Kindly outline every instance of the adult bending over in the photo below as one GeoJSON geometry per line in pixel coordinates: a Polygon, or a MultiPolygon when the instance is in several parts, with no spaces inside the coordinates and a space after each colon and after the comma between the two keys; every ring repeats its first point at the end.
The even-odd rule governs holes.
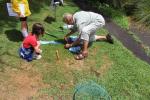
{"type": "Polygon", "coordinates": [[[97,40],[104,40],[108,41],[108,42],[113,44],[113,40],[111,36],[112,35],[107,34],[106,36],[99,36],[95,35],[97,29],[101,28],[105,25],[105,21],[102,15],[92,12],[83,11],[79,11],[74,14],[67,13],[63,15],[63,20],[66,24],[73,25],[73,27],[69,33],[65,35],[64,39],[67,41],[69,36],[77,31],[78,31],[79,35],[77,40],[72,43],[69,44],[68,42],[65,46],[66,50],[67,49],[73,46],[80,45],[82,44],[82,49],[80,54],[76,56],[75,55],[75,59],[80,60],[88,56],[88,49],[89,43],[90,43],[97,40]]]}

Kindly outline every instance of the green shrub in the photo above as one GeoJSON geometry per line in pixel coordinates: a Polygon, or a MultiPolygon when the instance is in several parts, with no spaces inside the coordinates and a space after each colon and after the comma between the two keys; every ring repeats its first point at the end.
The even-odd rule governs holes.
{"type": "Polygon", "coordinates": [[[148,0],[144,0],[140,1],[137,5],[137,8],[134,13],[135,16],[133,16],[137,19],[136,20],[142,23],[145,23],[148,27],[150,24],[150,4],[148,0]]]}

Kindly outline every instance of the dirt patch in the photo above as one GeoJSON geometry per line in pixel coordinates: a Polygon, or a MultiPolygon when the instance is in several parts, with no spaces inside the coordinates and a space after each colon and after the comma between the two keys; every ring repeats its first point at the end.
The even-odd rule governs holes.
{"type": "Polygon", "coordinates": [[[12,80],[14,85],[15,83],[17,90],[16,91],[18,95],[18,98],[21,99],[27,99],[33,96],[34,94],[35,96],[35,94],[39,88],[39,86],[42,84],[38,81],[40,81],[40,76],[37,76],[30,78],[27,73],[23,72],[25,73],[22,73],[12,74],[12,80]]]}
{"type": "Polygon", "coordinates": [[[64,64],[67,69],[76,70],[81,70],[85,67],[84,64],[84,60],[76,60],[73,58],[71,59],[67,59],[63,61],[64,64]]]}
{"type": "Polygon", "coordinates": [[[98,74],[99,72],[102,77],[109,69],[113,63],[111,61],[108,57],[109,56],[104,56],[102,57],[103,61],[104,62],[106,62],[102,64],[100,68],[100,69],[97,70],[98,74]]]}
{"type": "Polygon", "coordinates": [[[20,64],[20,69],[27,70],[31,70],[29,69],[33,68],[33,64],[32,63],[28,63],[25,61],[21,59],[20,64]]]}
{"type": "Polygon", "coordinates": [[[85,70],[89,71],[89,70],[93,73],[98,77],[99,76],[103,76],[109,69],[113,63],[112,62],[107,55],[103,55],[101,58],[103,63],[104,62],[99,68],[100,69],[95,69],[95,67],[96,61],[94,60],[90,60],[90,57],[92,57],[92,58],[97,55],[97,53],[100,47],[94,47],[93,49],[92,47],[92,52],[89,52],[89,59],[85,60],[87,61],[84,60],[74,60],[74,58],[70,59],[69,58],[67,59],[62,62],[65,66],[64,67],[66,72],[68,73],[72,70],[85,71],[85,70]],[[89,63],[87,65],[86,61],[87,62],[89,63]]]}
{"type": "Polygon", "coordinates": [[[112,62],[107,55],[103,56],[102,59],[103,61],[101,62],[105,62],[100,66],[99,70],[98,68],[97,70],[91,67],[90,71],[91,69],[91,72],[95,72],[94,73],[97,77],[105,75],[106,72],[107,74],[107,72],[111,67],[111,66],[113,63],[112,62]]]}
{"type": "Polygon", "coordinates": [[[42,81],[42,77],[41,75],[34,72],[33,73],[31,72],[20,70],[8,70],[4,73],[2,73],[8,76],[7,80],[3,81],[0,86],[0,88],[3,88],[0,91],[1,95],[0,99],[3,100],[31,100],[33,96],[37,93],[39,89],[49,86],[45,84],[42,81]]]}
{"type": "Polygon", "coordinates": [[[100,46],[92,48],[91,48],[90,52],[89,52],[91,56],[96,56],[98,51],[99,49],[100,51],[100,46]]]}
{"type": "Polygon", "coordinates": [[[41,94],[38,98],[38,100],[55,100],[54,97],[55,96],[49,96],[46,94],[42,95],[41,94]]]}
{"type": "Polygon", "coordinates": [[[96,56],[98,49],[99,48],[92,48],[92,52],[89,51],[89,55],[88,58],[86,58],[82,60],[76,60],[73,58],[69,59],[69,58],[63,61],[63,65],[64,64],[66,69],[75,70],[82,71],[89,68],[87,66],[92,66],[93,65],[94,66],[95,65],[95,61],[94,60],[90,60],[90,57],[92,57],[96,56]],[[88,65],[87,64],[88,61],[88,65]]]}

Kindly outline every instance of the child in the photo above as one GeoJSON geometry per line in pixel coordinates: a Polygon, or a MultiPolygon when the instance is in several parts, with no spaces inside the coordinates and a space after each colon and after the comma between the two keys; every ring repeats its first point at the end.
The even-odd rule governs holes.
{"type": "Polygon", "coordinates": [[[32,58],[39,59],[43,56],[41,56],[42,50],[41,51],[40,46],[39,37],[42,36],[43,36],[44,32],[44,26],[43,28],[42,24],[38,23],[34,23],[36,24],[33,24],[32,28],[32,32],[25,38],[19,51],[19,53],[20,57],[28,61],[32,61],[34,59],[32,58]]]}
{"type": "Polygon", "coordinates": [[[24,38],[28,36],[28,31],[27,20],[27,16],[31,15],[30,8],[29,10],[29,5],[27,0],[11,0],[12,6],[13,11],[17,13],[19,18],[20,18],[21,24],[21,31],[24,38]]]}

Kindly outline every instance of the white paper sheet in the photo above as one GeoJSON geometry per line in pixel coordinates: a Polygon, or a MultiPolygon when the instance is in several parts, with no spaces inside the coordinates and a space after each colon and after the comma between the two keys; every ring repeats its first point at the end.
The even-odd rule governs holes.
{"type": "MultiPolygon", "coordinates": [[[[12,4],[10,3],[6,3],[7,5],[8,15],[11,16],[18,16],[18,14],[12,10],[12,4]]],[[[19,8],[22,15],[25,16],[25,5],[23,4],[19,4],[19,8]]]]}
{"type": "Polygon", "coordinates": [[[10,3],[6,3],[7,5],[8,15],[11,16],[18,16],[18,14],[13,11],[12,8],[12,4],[10,3]]]}

